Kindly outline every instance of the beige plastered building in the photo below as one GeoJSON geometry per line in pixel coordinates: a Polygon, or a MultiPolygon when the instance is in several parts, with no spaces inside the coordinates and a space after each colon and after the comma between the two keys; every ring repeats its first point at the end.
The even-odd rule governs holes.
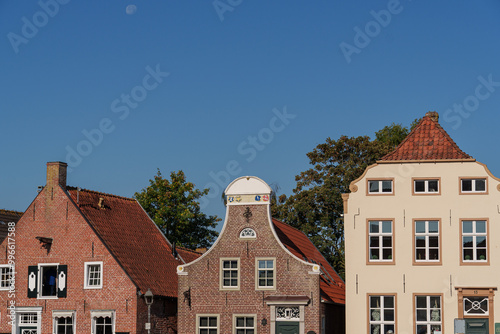
{"type": "Polygon", "coordinates": [[[351,334],[369,333],[376,334],[398,333],[402,334],[441,333],[455,333],[455,319],[464,319],[457,323],[457,333],[495,333],[495,322],[500,323],[500,296],[496,296],[500,280],[500,180],[491,174],[487,167],[461,150],[438,123],[438,113],[428,112],[418,125],[398,147],[375,164],[368,167],[362,176],[350,184],[350,194],[344,194],[345,247],[346,261],[346,333],[351,334]]]}

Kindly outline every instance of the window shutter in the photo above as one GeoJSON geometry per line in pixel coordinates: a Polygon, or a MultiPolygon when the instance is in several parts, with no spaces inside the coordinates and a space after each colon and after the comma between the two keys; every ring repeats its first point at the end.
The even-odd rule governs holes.
{"type": "Polygon", "coordinates": [[[38,292],[38,288],[37,290],[38,284],[38,266],[29,266],[28,269],[28,298],[37,298],[38,292]]]}
{"type": "Polygon", "coordinates": [[[59,265],[58,268],[57,292],[57,297],[60,298],[66,298],[67,294],[67,265],[59,265]]]}

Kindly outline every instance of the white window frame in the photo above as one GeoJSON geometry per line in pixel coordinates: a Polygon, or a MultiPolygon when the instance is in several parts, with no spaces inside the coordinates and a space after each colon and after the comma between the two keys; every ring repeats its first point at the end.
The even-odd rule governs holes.
{"type": "MultiPolygon", "coordinates": [[[[255,334],[257,334],[257,315],[255,314],[233,314],[233,329],[232,333],[235,334],[236,334],[238,329],[245,329],[243,330],[252,329],[254,333],[255,334]],[[253,318],[253,327],[245,327],[237,327],[237,318],[248,318],[253,318]]],[[[245,323],[246,323],[246,319],[245,319],[245,323]]]]}
{"type": "Polygon", "coordinates": [[[414,311],[415,317],[414,321],[415,327],[415,332],[418,333],[417,326],[422,325],[427,326],[427,333],[435,333],[431,329],[432,326],[440,326],[441,333],[443,330],[443,300],[442,295],[435,295],[429,294],[431,295],[414,295],[414,300],[415,304],[414,311]],[[417,303],[417,298],[421,298],[426,297],[426,308],[418,308],[417,303]],[[430,300],[431,297],[438,297],[440,302],[440,303],[438,308],[432,306],[430,300]],[[419,309],[421,311],[425,310],[426,314],[426,321],[418,320],[418,313],[419,309]],[[434,310],[439,310],[440,321],[432,320],[434,310]]]}
{"type": "Polygon", "coordinates": [[[441,235],[440,237],[441,227],[440,220],[434,219],[425,220],[423,219],[415,219],[414,222],[414,261],[417,263],[441,263],[441,235]],[[438,244],[437,249],[438,255],[438,259],[430,259],[430,248],[435,249],[435,247],[430,247],[429,237],[438,237],[438,244]],[[436,222],[438,227],[438,232],[429,232],[429,222],[436,222]],[[417,249],[425,249],[425,259],[417,259],[417,249]],[[425,247],[417,247],[417,237],[424,237],[425,247]],[[422,221],[425,225],[425,232],[417,232],[417,223],[422,223],[422,221]]]}
{"type": "Polygon", "coordinates": [[[238,258],[221,258],[220,261],[220,290],[239,290],[240,288],[240,275],[241,271],[240,266],[240,259],[238,258]],[[226,271],[230,271],[228,272],[237,271],[237,284],[236,286],[230,285],[226,286],[225,284],[224,286],[224,272],[226,271]],[[224,268],[223,266],[225,261],[236,261],[237,265],[237,268],[224,268]]]}
{"type": "MultiPolygon", "coordinates": [[[[461,227],[461,257],[462,263],[489,263],[489,244],[488,231],[489,227],[488,224],[488,220],[484,219],[479,219],[475,220],[469,219],[462,219],[460,229],[461,227]],[[477,246],[477,237],[485,237],[486,246],[485,248],[486,258],[482,260],[477,258],[477,250],[479,249],[477,246]],[[473,256],[472,259],[467,260],[465,259],[464,238],[466,237],[472,237],[472,252],[473,256]],[[464,222],[472,222],[472,232],[466,233],[464,231],[464,222]],[[477,222],[484,222],[485,226],[485,232],[477,232],[477,222]]],[[[471,247],[467,247],[467,249],[471,249],[471,247]]]]}
{"type": "Polygon", "coordinates": [[[52,310],[53,325],[53,329],[52,333],[55,334],[57,333],[57,318],[61,318],[71,317],[72,319],[72,325],[73,333],[76,333],[76,311],[72,310],[73,311],[59,310],[54,310],[53,312],[52,310]]]}
{"type": "Polygon", "coordinates": [[[11,277],[13,269],[11,265],[7,264],[1,264],[0,267],[0,291],[10,290],[11,281],[11,277]],[[1,286],[4,285],[6,286],[1,286]]]}
{"type": "Polygon", "coordinates": [[[368,259],[370,263],[394,263],[394,221],[387,219],[388,220],[368,219],[368,259]],[[388,247],[384,247],[383,244],[384,237],[391,237],[391,259],[383,259],[383,253],[384,249],[388,249],[388,247]],[[383,228],[384,222],[391,222],[391,232],[383,232],[383,228]],[[379,241],[378,247],[370,247],[372,237],[378,237],[379,241]],[[379,259],[372,259],[371,249],[378,249],[379,253],[379,259]],[[371,223],[378,223],[379,227],[378,232],[371,232],[371,223]]]}
{"type": "Polygon", "coordinates": [[[276,289],[276,258],[256,258],[255,261],[255,273],[256,280],[255,282],[257,291],[258,290],[272,290],[276,289]],[[271,286],[266,286],[268,285],[261,286],[259,280],[259,271],[272,271],[273,275],[273,285],[271,286]],[[270,268],[266,268],[260,269],[259,266],[259,262],[262,261],[272,261],[274,267],[270,268]]]}
{"type": "Polygon", "coordinates": [[[487,178],[485,177],[481,178],[481,177],[474,178],[470,178],[464,177],[466,178],[460,178],[460,192],[464,194],[483,194],[488,192],[488,185],[487,178]],[[484,181],[485,190],[476,190],[476,184],[478,180],[484,181]],[[472,185],[472,190],[464,190],[463,187],[463,181],[471,181],[472,185]]]}
{"type": "Polygon", "coordinates": [[[196,317],[196,334],[200,334],[200,330],[203,329],[215,329],[218,331],[215,333],[219,334],[220,332],[220,315],[218,314],[197,314],[196,317]],[[200,318],[206,318],[216,318],[217,320],[217,327],[215,328],[210,326],[210,325],[206,327],[200,327],[200,318]]]}
{"type": "Polygon", "coordinates": [[[416,178],[414,179],[413,180],[413,193],[416,194],[428,194],[437,195],[441,193],[440,179],[438,178],[416,178]],[[429,191],[429,182],[431,181],[436,181],[437,183],[437,191],[429,191]],[[424,190],[422,191],[417,191],[416,183],[418,182],[424,182],[424,190]]]}
{"type": "Polygon", "coordinates": [[[376,326],[378,325],[381,330],[380,333],[382,334],[387,332],[386,326],[392,326],[394,329],[394,333],[396,330],[396,295],[369,295],[368,299],[369,317],[369,322],[370,334],[372,325],[376,326]],[[392,310],[393,314],[394,320],[385,320],[385,310],[392,310]],[[385,298],[392,298],[393,302],[393,307],[391,308],[384,306],[385,298]],[[378,305],[372,308],[371,300],[373,298],[378,298],[378,305]],[[377,312],[378,309],[378,314],[379,320],[372,319],[377,315],[373,312],[377,312]]]}
{"type": "Polygon", "coordinates": [[[100,317],[111,317],[112,333],[115,333],[116,314],[115,310],[91,310],[91,334],[97,333],[96,332],[96,319],[100,317]]]}
{"type": "MultiPolygon", "coordinates": [[[[38,266],[38,294],[37,299],[58,299],[58,292],[57,294],[58,289],[59,281],[58,273],[59,263],[39,263],[38,266]],[[43,275],[42,268],[44,267],[56,267],[55,288],[55,296],[44,296],[43,293],[43,275]]],[[[66,281],[66,285],[67,287],[67,283],[66,281]]]]}
{"type": "Polygon", "coordinates": [[[394,180],[392,179],[373,179],[367,181],[367,193],[370,195],[390,195],[394,194],[394,180]],[[383,190],[383,186],[384,182],[390,182],[391,190],[390,192],[384,192],[383,190]],[[378,183],[378,191],[371,191],[371,184],[374,183],[378,183]]]}
{"type": "Polygon", "coordinates": [[[12,326],[12,333],[20,334],[20,327],[36,327],[37,333],[41,333],[41,322],[42,308],[41,306],[39,307],[16,307],[15,310],[16,319],[12,326]],[[37,317],[37,322],[35,323],[25,324],[21,323],[21,319],[23,314],[28,314],[30,313],[36,313],[37,317]]]}
{"type": "Polygon", "coordinates": [[[103,285],[103,262],[101,261],[96,261],[92,262],[85,262],[84,277],[84,289],[102,289],[103,285]],[[97,265],[100,267],[100,284],[98,285],[89,285],[89,268],[90,266],[94,266],[97,265]]]}

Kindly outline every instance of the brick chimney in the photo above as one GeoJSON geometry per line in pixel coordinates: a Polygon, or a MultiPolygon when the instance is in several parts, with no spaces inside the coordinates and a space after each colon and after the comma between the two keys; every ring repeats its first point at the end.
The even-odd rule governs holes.
{"type": "Polygon", "coordinates": [[[438,122],[439,122],[439,114],[437,112],[433,111],[428,111],[430,112],[427,112],[425,116],[426,116],[430,117],[433,121],[438,122]]]}
{"type": "Polygon", "coordinates": [[[59,184],[63,189],[66,189],[67,169],[67,164],[63,162],[47,162],[47,187],[53,187],[59,184]]]}

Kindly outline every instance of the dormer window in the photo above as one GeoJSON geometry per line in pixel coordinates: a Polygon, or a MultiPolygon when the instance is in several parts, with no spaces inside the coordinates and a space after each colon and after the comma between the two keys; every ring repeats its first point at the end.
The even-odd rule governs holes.
{"type": "Polygon", "coordinates": [[[393,179],[379,179],[375,180],[368,180],[368,194],[373,195],[389,195],[394,193],[393,190],[393,179]]]}

